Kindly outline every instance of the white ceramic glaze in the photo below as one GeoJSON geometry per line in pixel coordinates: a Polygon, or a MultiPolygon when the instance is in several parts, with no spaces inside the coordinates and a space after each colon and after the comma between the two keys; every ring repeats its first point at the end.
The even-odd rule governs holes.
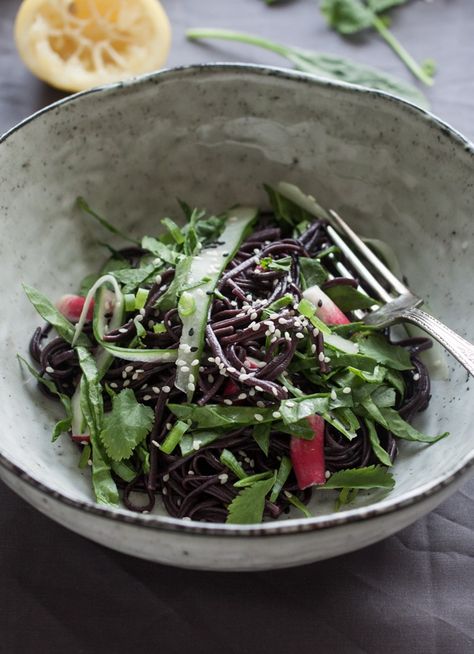
{"type": "Polygon", "coordinates": [[[178,215],[175,197],[216,211],[238,202],[265,204],[262,182],[293,181],[325,205],[336,209],[363,234],[386,240],[395,248],[413,291],[428,299],[433,312],[463,335],[472,338],[473,295],[470,274],[474,238],[473,149],[461,136],[429,114],[384,94],[321,81],[287,71],[235,65],[216,65],[174,70],[75,96],[38,114],[8,134],[0,145],[0,249],[3,277],[1,340],[4,345],[0,389],[3,419],[0,429],[0,475],[10,487],[40,510],[70,528],[105,545],[149,559],[182,566],[209,569],[257,569],[295,565],[350,551],[391,534],[430,510],[458,486],[474,462],[474,437],[471,429],[473,381],[449,358],[449,379],[435,381],[430,409],[417,419],[417,425],[431,433],[450,430],[453,435],[431,447],[404,443],[394,469],[397,487],[389,494],[362,494],[352,509],[335,514],[329,493],[316,493],[313,503],[315,518],[285,520],[252,527],[218,526],[170,519],[160,510],[149,516],[101,507],[93,502],[88,471],[77,470],[77,450],[65,437],[52,447],[50,440],[51,425],[60,414],[59,406],[40,397],[34,383],[21,373],[14,353],[25,353],[30,335],[39,320],[20,289],[23,280],[53,297],[76,290],[79,279],[99,266],[105,255],[97,243],[103,236],[99,227],[78,213],[73,203],[80,194],[118,226],[136,235],[153,232],[163,214],[178,215]]]}

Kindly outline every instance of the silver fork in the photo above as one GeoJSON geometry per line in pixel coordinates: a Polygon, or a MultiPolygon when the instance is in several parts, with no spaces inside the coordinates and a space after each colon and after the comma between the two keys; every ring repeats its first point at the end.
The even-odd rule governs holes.
{"type": "Polygon", "coordinates": [[[382,262],[335,211],[329,210],[331,225],[328,226],[328,233],[334,244],[338,246],[346,259],[370,288],[372,293],[385,303],[378,309],[365,315],[362,320],[367,324],[382,328],[401,322],[407,322],[417,325],[435,339],[458,360],[469,373],[474,376],[474,345],[457,334],[437,319],[418,307],[423,304],[423,300],[412,293],[382,262]],[[363,262],[362,257],[372,266],[373,270],[390,286],[390,291],[386,290],[375,276],[363,262]],[[340,232],[346,237],[350,245],[341,237],[340,232]],[[359,257],[355,250],[363,256],[359,257]]]}

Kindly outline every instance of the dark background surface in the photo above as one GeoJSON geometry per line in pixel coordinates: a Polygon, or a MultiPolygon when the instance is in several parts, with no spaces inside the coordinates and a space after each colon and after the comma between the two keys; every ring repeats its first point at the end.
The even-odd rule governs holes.
{"type": "MultiPolygon", "coordinates": [[[[110,551],[76,535],[49,521],[0,484],[0,653],[15,654],[43,653],[50,654],[152,652],[175,653],[278,654],[377,654],[422,653],[465,654],[474,650],[474,480],[470,479],[459,492],[426,517],[389,539],[353,554],[295,569],[260,573],[207,573],[187,571],[152,564],[110,551]]],[[[285,65],[283,60],[264,51],[235,44],[197,45],[186,43],[182,32],[189,26],[225,27],[257,33],[288,43],[349,56],[409,79],[408,73],[382,41],[373,35],[347,42],[326,28],[313,0],[297,0],[268,8],[262,0],[165,0],[173,28],[173,46],[168,65],[227,60],[285,65]]],[[[470,138],[474,138],[474,0],[418,0],[393,14],[393,30],[416,58],[435,57],[439,70],[435,87],[428,92],[434,112],[470,138]]],[[[18,0],[0,0],[0,133],[31,113],[62,95],[33,78],[18,60],[11,35],[18,0]]]]}

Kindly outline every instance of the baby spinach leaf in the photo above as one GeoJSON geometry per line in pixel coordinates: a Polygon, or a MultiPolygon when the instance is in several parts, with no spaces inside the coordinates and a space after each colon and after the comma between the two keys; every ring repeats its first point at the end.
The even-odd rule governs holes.
{"type": "Polygon", "coordinates": [[[24,358],[19,355],[16,356],[21,364],[25,365],[34,378],[40,383],[44,385],[50,392],[58,396],[66,412],[66,417],[56,423],[53,429],[52,438],[52,442],[55,442],[60,435],[67,432],[71,429],[72,419],[72,410],[70,397],[58,391],[53,381],[46,379],[37,372],[24,358]]]}
{"type": "Polygon", "coordinates": [[[254,425],[257,421],[255,414],[262,416],[261,422],[271,422],[273,419],[272,413],[274,409],[270,408],[262,408],[239,406],[208,405],[202,406],[194,404],[171,404],[168,405],[169,410],[177,417],[182,420],[191,420],[193,428],[206,429],[235,425],[254,425]]]}
{"type": "Polygon", "coordinates": [[[308,288],[315,285],[320,286],[328,277],[328,273],[318,260],[305,257],[299,257],[300,275],[304,289],[308,288]]]}
{"type": "Polygon", "coordinates": [[[374,333],[367,336],[362,337],[358,339],[360,353],[375,359],[378,363],[397,370],[409,370],[413,368],[408,351],[402,347],[389,343],[383,335],[374,333]]]}
{"type": "Polygon", "coordinates": [[[436,442],[446,437],[450,432],[445,432],[439,435],[433,436],[426,435],[420,432],[402,418],[395,409],[389,408],[382,408],[380,411],[390,431],[396,436],[406,440],[430,443],[436,442]]]}
{"type": "Polygon", "coordinates": [[[389,467],[393,465],[388,454],[386,450],[381,447],[379,437],[374,424],[370,419],[366,419],[365,422],[366,424],[370,442],[374,453],[378,460],[384,465],[389,467]]]}
{"type": "Polygon", "coordinates": [[[367,309],[375,305],[379,304],[379,302],[360,292],[352,286],[339,284],[325,289],[324,291],[343,312],[351,311],[359,309],[367,309]]]}
{"type": "Polygon", "coordinates": [[[266,456],[268,456],[270,441],[270,434],[272,426],[272,423],[268,422],[266,423],[262,423],[256,424],[253,428],[252,435],[254,439],[260,448],[266,456]]]}

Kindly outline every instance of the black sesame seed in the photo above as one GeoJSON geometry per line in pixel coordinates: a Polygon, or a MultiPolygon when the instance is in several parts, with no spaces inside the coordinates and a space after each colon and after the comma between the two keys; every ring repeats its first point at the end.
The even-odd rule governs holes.
{"type": "Polygon", "coordinates": [[[189,336],[193,336],[194,334],[194,328],[190,328],[188,332],[189,336]]]}
{"type": "Polygon", "coordinates": [[[318,307],[322,307],[323,303],[324,302],[320,299],[319,301],[318,299],[318,307]]]}
{"type": "Polygon", "coordinates": [[[190,349],[191,352],[195,352],[198,351],[198,347],[196,346],[191,346],[190,349]]]}

